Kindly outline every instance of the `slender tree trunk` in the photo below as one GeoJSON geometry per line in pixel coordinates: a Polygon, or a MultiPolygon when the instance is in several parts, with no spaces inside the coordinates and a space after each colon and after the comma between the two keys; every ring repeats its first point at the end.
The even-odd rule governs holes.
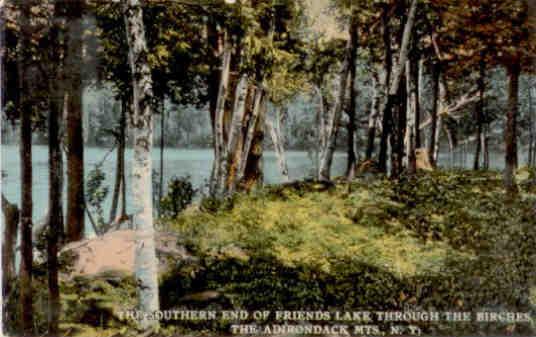
{"type": "Polygon", "coordinates": [[[385,51],[383,65],[384,68],[382,82],[380,85],[380,95],[382,114],[382,131],[380,141],[380,147],[378,161],[380,172],[387,173],[388,139],[391,132],[393,120],[392,121],[391,107],[387,105],[393,104],[388,99],[389,88],[391,80],[392,64],[391,30],[390,30],[388,12],[388,8],[386,5],[382,10],[382,38],[385,51]]]}
{"type": "Polygon", "coordinates": [[[17,240],[17,232],[19,220],[19,210],[17,206],[11,203],[5,198],[4,194],[1,195],[2,209],[4,217],[2,248],[2,284],[3,288],[2,291],[4,302],[5,303],[11,291],[13,282],[16,275],[15,268],[15,248],[17,240]]]}
{"type": "Polygon", "coordinates": [[[351,46],[349,64],[349,74],[348,89],[349,101],[346,110],[349,120],[347,126],[348,139],[347,148],[347,160],[346,177],[350,180],[354,178],[357,161],[357,153],[355,139],[357,129],[356,122],[356,101],[358,93],[356,87],[356,64],[358,45],[358,19],[357,15],[353,15],[351,24],[350,25],[350,32],[351,46]]]}
{"type": "Polygon", "coordinates": [[[325,138],[326,134],[325,125],[326,124],[325,117],[325,102],[324,97],[320,88],[317,84],[314,86],[318,99],[318,105],[316,111],[316,124],[318,127],[316,135],[317,137],[316,153],[315,172],[319,172],[320,158],[322,149],[324,149],[326,142],[325,138]]]}
{"type": "Polygon", "coordinates": [[[506,148],[505,159],[504,184],[508,192],[514,194],[518,191],[515,179],[515,173],[517,158],[516,126],[516,120],[518,112],[518,93],[519,87],[520,65],[518,60],[516,62],[508,66],[507,70],[509,83],[508,88],[508,107],[505,132],[505,144],[506,148]]]}
{"type": "MultiPolygon", "coordinates": [[[[125,186],[124,175],[124,163],[125,141],[126,110],[128,109],[128,102],[124,96],[121,100],[121,107],[119,119],[119,124],[117,134],[117,151],[116,174],[114,187],[112,199],[112,203],[110,211],[109,223],[113,223],[116,219],[118,206],[119,202],[119,198],[123,193],[123,187],[125,186]]],[[[122,210],[121,216],[122,218],[124,212],[122,210]]],[[[122,208],[124,211],[124,206],[122,203],[122,208]]]]}
{"type": "Polygon", "coordinates": [[[264,130],[266,110],[266,94],[264,90],[259,88],[258,90],[258,100],[255,101],[253,109],[253,115],[248,126],[248,130],[241,162],[241,175],[237,182],[241,184],[243,188],[247,191],[251,190],[253,187],[261,185],[263,181],[263,171],[262,162],[263,150],[264,130]]]}
{"type": "Polygon", "coordinates": [[[147,46],[142,11],[142,3],[138,0],[127,0],[123,2],[123,7],[129,52],[129,61],[132,75],[133,97],[133,114],[131,118],[131,125],[134,135],[134,152],[132,181],[134,214],[133,221],[136,231],[135,275],[137,280],[139,308],[143,315],[139,323],[142,329],[147,330],[158,327],[158,321],[150,315],[159,308],[159,301],[157,275],[157,261],[155,249],[153,218],[152,185],[152,161],[151,156],[153,132],[153,124],[151,107],[150,103],[153,96],[151,73],[147,58],[147,46]]]}
{"type": "Polygon", "coordinates": [[[207,29],[207,35],[208,47],[212,55],[212,62],[209,67],[209,76],[207,85],[207,89],[209,98],[209,111],[212,129],[215,133],[216,113],[218,96],[221,71],[219,68],[221,64],[221,55],[223,51],[223,35],[218,30],[218,26],[213,16],[208,16],[207,29]]]}
{"type": "Polygon", "coordinates": [[[230,73],[231,57],[232,49],[230,40],[226,33],[224,45],[224,48],[221,59],[222,63],[215,115],[214,128],[214,142],[215,146],[214,167],[212,175],[212,180],[210,186],[211,194],[214,196],[222,196],[225,191],[224,186],[225,174],[224,176],[226,157],[226,149],[224,135],[225,103],[227,99],[230,73]]]}
{"type": "Polygon", "coordinates": [[[413,75],[419,72],[415,68],[416,62],[408,61],[406,65],[406,76],[408,96],[407,112],[408,116],[406,126],[406,150],[408,169],[409,174],[415,174],[417,169],[416,146],[417,141],[416,141],[418,130],[417,131],[416,126],[418,103],[418,91],[417,87],[418,83],[415,81],[419,77],[413,75]]]}
{"type": "Polygon", "coordinates": [[[391,153],[391,178],[398,178],[403,170],[404,150],[404,143],[407,115],[407,98],[406,81],[405,76],[403,76],[398,93],[393,101],[396,104],[392,107],[393,115],[393,120],[396,122],[390,138],[392,150],[391,153]]]}
{"type": "MultiPolygon", "coordinates": [[[[49,211],[47,241],[47,262],[48,284],[48,332],[50,336],[57,336],[59,332],[59,320],[61,308],[60,304],[59,283],[58,279],[59,267],[58,257],[59,245],[59,237],[63,227],[62,194],[62,179],[63,174],[62,165],[62,155],[60,146],[59,123],[62,99],[63,97],[57,88],[52,88],[52,97],[49,104],[48,128],[49,154],[49,211]]],[[[57,87],[53,83],[51,87],[57,87]]]]}
{"type": "Polygon", "coordinates": [[[121,110],[121,115],[119,129],[119,147],[121,148],[121,152],[119,152],[118,163],[118,169],[121,175],[121,199],[120,218],[124,220],[127,216],[126,193],[126,188],[127,184],[126,179],[125,153],[126,149],[127,120],[127,111],[129,111],[130,106],[129,99],[123,101],[123,106],[121,110]]]}
{"type": "Polygon", "coordinates": [[[485,125],[485,129],[483,133],[481,143],[482,141],[483,157],[483,168],[487,171],[490,167],[489,145],[489,135],[488,137],[489,131],[489,125],[485,125]]]}
{"type": "Polygon", "coordinates": [[[335,151],[337,138],[340,124],[340,121],[344,107],[348,84],[349,75],[352,61],[357,47],[357,18],[354,12],[352,16],[352,21],[350,25],[350,35],[355,37],[348,40],[345,52],[345,56],[341,66],[339,81],[339,92],[336,98],[335,105],[329,119],[329,124],[327,129],[326,142],[325,146],[322,150],[319,171],[319,180],[324,181],[329,181],[331,177],[331,169],[333,157],[335,151]]]}
{"type": "Polygon", "coordinates": [[[226,166],[226,172],[222,175],[226,176],[226,189],[230,192],[232,192],[236,183],[237,172],[239,168],[244,143],[243,130],[244,121],[246,114],[246,110],[248,95],[248,77],[244,74],[240,79],[236,87],[236,93],[234,103],[233,114],[229,134],[227,148],[228,156],[226,166]]]}
{"type": "Polygon", "coordinates": [[[159,177],[160,179],[159,183],[158,208],[158,214],[161,215],[161,201],[163,197],[164,187],[164,157],[165,135],[165,97],[163,96],[159,98],[161,99],[160,106],[161,113],[160,126],[161,135],[160,140],[160,173],[159,177]]]}
{"type": "Polygon", "coordinates": [[[536,141],[534,133],[535,133],[535,121],[532,102],[532,89],[529,84],[528,91],[528,104],[529,112],[528,110],[529,118],[529,145],[527,165],[530,166],[534,166],[535,158],[534,159],[535,149],[535,141],[536,141]]]}
{"type": "Polygon", "coordinates": [[[67,133],[67,157],[67,242],[82,240],[84,233],[85,223],[84,176],[84,153],[83,130],[82,91],[81,61],[82,59],[82,10],[83,2],[79,1],[71,1],[65,3],[66,7],[65,12],[68,17],[68,47],[66,61],[66,74],[69,86],[68,85],[69,102],[67,114],[67,125],[66,129],[67,133]]]}
{"type": "Polygon", "coordinates": [[[368,121],[367,144],[365,155],[366,160],[370,160],[374,152],[374,144],[376,136],[376,130],[378,122],[379,117],[380,105],[380,96],[378,93],[379,90],[378,87],[383,84],[379,84],[377,73],[373,73],[373,92],[371,104],[371,109],[368,121]]]}
{"type": "Polygon", "coordinates": [[[20,156],[21,186],[20,219],[21,255],[19,273],[20,304],[21,329],[23,334],[29,336],[33,336],[33,310],[32,271],[33,258],[32,237],[32,217],[33,209],[32,188],[33,184],[32,167],[32,108],[28,100],[30,75],[27,67],[28,55],[26,54],[29,47],[29,33],[24,31],[29,22],[30,12],[30,2],[24,2],[21,6],[21,14],[20,21],[23,32],[19,41],[19,51],[17,64],[19,77],[20,109],[20,156]]]}
{"type": "Polygon", "coordinates": [[[395,162],[391,163],[392,174],[396,177],[400,171],[398,166],[401,160],[400,156],[401,140],[395,138],[400,138],[400,131],[393,133],[393,126],[395,121],[400,125],[402,115],[398,114],[395,119],[393,113],[393,108],[400,108],[400,103],[399,96],[400,86],[404,72],[405,65],[408,58],[409,49],[416,13],[418,0],[412,0],[402,36],[400,51],[397,63],[394,67],[384,111],[384,129],[382,133],[382,143],[380,149],[380,169],[385,172],[386,170],[387,148],[387,138],[391,135],[392,151],[395,162]],[[389,119],[393,120],[389,124],[389,119]]]}
{"type": "Polygon", "coordinates": [[[431,122],[431,126],[429,135],[428,150],[429,160],[432,166],[436,167],[437,163],[436,162],[435,150],[439,132],[437,131],[441,129],[439,125],[438,111],[439,107],[439,91],[440,71],[440,67],[439,60],[433,64],[432,69],[432,101],[431,122]]]}
{"type": "MultiPolygon", "coordinates": [[[[445,110],[447,105],[447,88],[443,78],[440,77],[439,84],[439,94],[438,109],[436,127],[435,132],[433,136],[434,137],[433,160],[433,165],[437,166],[439,156],[440,146],[440,141],[441,131],[443,128],[444,123],[442,114],[445,110]]],[[[452,154],[453,147],[451,145],[450,149],[451,149],[450,153],[452,154]]],[[[447,136],[451,135],[448,131],[447,136]]]]}
{"type": "Polygon", "coordinates": [[[281,128],[281,118],[282,118],[279,107],[275,107],[275,121],[273,122],[269,120],[265,121],[269,130],[271,136],[275,151],[283,182],[287,182],[291,179],[289,179],[288,167],[286,159],[281,128]]]}
{"type": "Polygon", "coordinates": [[[424,75],[424,58],[420,57],[416,64],[417,66],[417,70],[413,73],[414,79],[413,79],[416,83],[416,96],[417,96],[416,100],[415,123],[415,147],[419,149],[422,147],[422,141],[420,124],[421,122],[421,111],[423,87],[424,75]]]}
{"type": "Polygon", "coordinates": [[[479,94],[479,101],[478,101],[475,113],[475,117],[477,125],[476,136],[476,146],[473,167],[474,170],[479,170],[480,166],[480,158],[483,144],[481,140],[483,136],[484,110],[485,79],[485,63],[482,59],[479,66],[479,77],[477,82],[478,86],[479,94]]]}

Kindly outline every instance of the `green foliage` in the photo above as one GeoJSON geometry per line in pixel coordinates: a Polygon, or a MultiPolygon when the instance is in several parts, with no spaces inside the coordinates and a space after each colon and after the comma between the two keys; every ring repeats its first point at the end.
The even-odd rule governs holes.
{"type": "Polygon", "coordinates": [[[169,218],[176,218],[187,206],[191,204],[196,192],[190,180],[190,177],[186,176],[187,177],[173,177],[168,183],[168,187],[167,192],[160,202],[161,212],[162,216],[169,218]]]}
{"type": "MultiPolygon", "coordinates": [[[[401,181],[379,180],[328,185],[308,182],[269,187],[251,194],[236,196],[230,206],[214,208],[212,212],[190,209],[179,216],[172,225],[179,233],[183,244],[199,258],[199,262],[183,262],[164,278],[161,290],[166,296],[165,306],[174,307],[185,294],[211,289],[225,294],[222,306],[246,309],[307,309],[338,310],[364,308],[371,310],[396,310],[412,308],[422,310],[530,310],[536,279],[533,272],[536,268],[536,233],[532,221],[535,196],[529,193],[512,202],[503,191],[499,174],[467,171],[419,173],[417,177],[402,177],[401,181]]],[[[428,333],[504,333],[508,325],[496,323],[448,325],[422,323],[421,327],[428,333]]],[[[517,333],[529,333],[533,327],[525,323],[515,327],[517,333]]],[[[203,326],[223,332],[221,325],[203,326]]],[[[198,308],[204,308],[207,303],[198,303],[198,308]]]]}

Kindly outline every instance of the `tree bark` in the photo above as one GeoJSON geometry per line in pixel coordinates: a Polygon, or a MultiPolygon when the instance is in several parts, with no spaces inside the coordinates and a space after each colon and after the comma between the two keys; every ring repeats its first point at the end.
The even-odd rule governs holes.
{"type": "Polygon", "coordinates": [[[17,232],[20,214],[17,205],[11,203],[5,198],[4,194],[1,195],[2,209],[4,217],[4,222],[2,246],[2,283],[3,287],[2,292],[5,303],[11,291],[12,287],[11,285],[16,275],[15,268],[15,248],[17,240],[17,232]]]}
{"type": "MultiPolygon", "coordinates": [[[[434,167],[436,167],[438,162],[440,147],[440,141],[441,131],[443,128],[444,121],[443,120],[443,112],[445,111],[447,104],[447,87],[443,77],[440,76],[439,82],[438,87],[439,85],[439,92],[438,109],[436,126],[434,135],[433,162],[434,167]]],[[[447,136],[451,137],[449,132],[447,132],[447,136]]],[[[450,148],[452,153],[452,145],[450,148]]]]}
{"type": "Polygon", "coordinates": [[[415,145],[417,149],[421,148],[422,146],[421,127],[420,129],[421,117],[422,96],[423,92],[424,70],[425,63],[424,62],[424,58],[421,56],[419,60],[418,60],[416,64],[417,68],[415,73],[413,74],[416,85],[416,93],[417,97],[416,101],[415,130],[415,145]]]}
{"type": "Polygon", "coordinates": [[[164,164],[165,130],[165,98],[162,94],[162,97],[160,97],[161,101],[159,103],[161,116],[160,114],[160,129],[161,133],[160,142],[160,166],[159,164],[160,172],[159,176],[160,182],[159,180],[158,209],[159,216],[162,212],[161,207],[161,201],[163,197],[164,187],[164,164]]]}
{"type": "Polygon", "coordinates": [[[508,107],[506,119],[505,136],[505,159],[504,184],[508,193],[514,194],[518,192],[518,191],[515,179],[515,172],[517,160],[516,122],[518,111],[518,96],[519,84],[520,68],[519,59],[507,67],[508,81],[508,107]]]}
{"type": "MultiPolygon", "coordinates": [[[[121,97],[121,106],[117,136],[117,151],[116,174],[113,194],[112,199],[112,203],[110,211],[109,223],[113,223],[116,219],[119,200],[120,196],[124,197],[125,192],[123,190],[125,186],[124,173],[125,167],[124,163],[125,145],[126,110],[128,109],[128,101],[125,97],[121,97]]],[[[125,212],[125,206],[122,198],[122,210],[120,216],[123,216],[125,212]]]]}
{"type": "MultiPolygon", "coordinates": [[[[62,165],[62,155],[60,146],[59,123],[59,119],[61,115],[61,104],[63,96],[56,85],[52,84],[51,97],[49,104],[48,128],[49,168],[49,212],[47,238],[47,263],[48,285],[48,332],[50,336],[57,336],[59,331],[59,320],[61,308],[60,304],[59,283],[58,279],[59,267],[58,257],[59,245],[59,237],[63,227],[62,194],[62,178],[63,174],[62,165]]],[[[53,79],[52,82],[58,82],[53,79]]]]}
{"type": "Polygon", "coordinates": [[[417,82],[418,76],[413,76],[419,72],[415,68],[416,62],[408,61],[406,65],[406,76],[408,97],[407,112],[406,135],[406,141],[405,139],[408,170],[408,174],[415,174],[417,169],[416,146],[417,130],[416,126],[418,105],[418,95],[417,82]]]}
{"type": "Polygon", "coordinates": [[[28,26],[30,14],[30,2],[23,2],[21,6],[21,15],[20,20],[22,32],[19,42],[19,51],[17,64],[19,77],[20,107],[20,144],[21,198],[20,219],[21,255],[19,273],[20,305],[21,329],[23,334],[29,336],[33,335],[33,310],[32,271],[33,258],[32,237],[32,217],[33,209],[32,188],[33,184],[32,167],[32,109],[31,104],[28,100],[29,90],[29,86],[28,61],[27,48],[29,48],[29,33],[24,30],[28,26]]]}
{"type": "Polygon", "coordinates": [[[380,148],[378,158],[378,164],[380,172],[387,173],[388,138],[391,131],[393,120],[392,122],[391,108],[386,105],[391,104],[387,98],[388,97],[389,87],[391,81],[392,65],[392,57],[391,34],[389,22],[388,6],[383,6],[381,17],[382,25],[382,38],[385,51],[383,65],[384,70],[383,73],[383,80],[380,86],[382,117],[382,131],[380,141],[380,148]]]}
{"type": "Polygon", "coordinates": [[[356,123],[356,101],[358,93],[356,87],[356,64],[358,44],[358,17],[354,14],[350,26],[350,33],[351,45],[349,65],[349,76],[348,87],[349,101],[346,110],[349,120],[347,126],[348,139],[347,148],[347,160],[346,177],[350,180],[354,178],[357,161],[357,153],[355,141],[357,128],[356,123]]]}
{"type": "Polygon", "coordinates": [[[133,221],[136,231],[135,274],[137,280],[139,309],[144,315],[139,322],[142,329],[147,330],[158,327],[159,321],[148,315],[159,309],[159,301],[157,275],[157,263],[155,247],[153,217],[152,186],[152,161],[151,156],[153,132],[153,125],[151,103],[153,96],[151,72],[147,59],[147,46],[142,11],[142,5],[140,0],[126,0],[122,2],[129,50],[129,60],[132,76],[133,98],[133,114],[130,119],[134,137],[134,152],[132,182],[134,214],[133,221]]]}
{"type": "Polygon", "coordinates": [[[239,178],[235,181],[240,184],[244,190],[249,191],[255,186],[261,184],[263,180],[262,159],[262,147],[264,136],[264,131],[266,107],[266,94],[265,90],[261,88],[257,88],[256,91],[252,115],[248,125],[242,156],[240,161],[239,178]]]}
{"type": "Polygon", "coordinates": [[[85,222],[84,197],[84,153],[83,130],[82,91],[82,80],[81,71],[82,67],[80,63],[82,59],[82,10],[83,2],[79,1],[70,1],[65,3],[68,23],[68,46],[65,63],[68,85],[67,90],[69,97],[69,102],[66,121],[67,125],[66,129],[67,133],[67,156],[66,154],[67,165],[67,242],[78,241],[82,239],[84,235],[85,222]]]}
{"type": "Polygon", "coordinates": [[[268,127],[271,136],[275,151],[283,182],[290,182],[289,176],[288,167],[286,159],[281,128],[281,121],[282,117],[280,113],[280,108],[275,106],[275,118],[274,122],[267,119],[266,123],[268,127]]]}
{"type": "Polygon", "coordinates": [[[378,87],[384,84],[379,83],[377,73],[373,73],[373,92],[371,104],[371,109],[368,121],[367,144],[365,155],[366,160],[370,160],[374,152],[374,144],[376,136],[376,130],[378,122],[379,117],[380,105],[380,96],[378,93],[379,89],[378,87]]]}
{"type": "Polygon", "coordinates": [[[535,135],[535,125],[534,125],[536,121],[534,115],[532,100],[532,88],[529,84],[528,91],[528,106],[529,112],[528,110],[529,118],[529,147],[527,163],[528,166],[533,166],[536,160],[535,155],[535,145],[536,140],[535,135]]]}
{"type": "Polygon", "coordinates": [[[433,64],[432,69],[432,101],[431,122],[431,126],[429,135],[428,150],[429,160],[432,166],[436,168],[436,157],[435,155],[436,143],[438,139],[439,131],[442,128],[438,125],[439,123],[438,113],[439,105],[439,89],[440,73],[441,69],[438,61],[433,64]]]}
{"type": "Polygon", "coordinates": [[[387,150],[387,138],[391,136],[392,157],[396,161],[391,163],[392,175],[396,178],[400,172],[399,165],[401,161],[400,154],[401,143],[400,136],[400,131],[393,130],[393,126],[395,121],[399,124],[403,116],[399,114],[395,117],[392,110],[400,107],[400,101],[398,96],[406,62],[408,58],[409,48],[415,20],[418,0],[412,0],[402,36],[399,56],[397,62],[393,68],[392,79],[390,83],[387,99],[384,110],[384,129],[382,133],[382,142],[380,150],[379,166],[381,171],[386,172],[387,150]]]}
{"type": "Polygon", "coordinates": [[[131,106],[130,101],[132,95],[130,94],[127,99],[123,102],[124,106],[121,110],[121,115],[119,129],[120,146],[122,150],[118,159],[118,168],[121,174],[121,199],[120,218],[124,220],[127,216],[127,205],[126,188],[127,184],[126,177],[126,172],[125,157],[127,137],[127,115],[130,110],[131,106]]]}
{"type": "Polygon", "coordinates": [[[227,150],[228,156],[225,168],[226,184],[225,188],[228,192],[233,191],[236,184],[237,171],[239,170],[240,163],[244,142],[244,134],[243,127],[246,114],[246,109],[249,89],[248,86],[248,78],[246,74],[242,75],[236,88],[233,112],[230,128],[227,146],[227,150]]]}
{"type": "Polygon", "coordinates": [[[214,131],[214,147],[215,151],[214,162],[214,167],[212,175],[212,180],[210,185],[211,195],[218,197],[221,197],[225,191],[224,187],[225,177],[224,173],[226,157],[226,149],[224,136],[225,104],[227,99],[230,73],[231,57],[232,50],[231,47],[231,42],[226,32],[224,47],[221,59],[221,72],[216,106],[215,110],[214,131]]]}
{"type": "Polygon", "coordinates": [[[479,94],[479,100],[476,107],[475,116],[477,130],[476,131],[476,146],[473,167],[474,170],[480,170],[480,158],[483,145],[482,139],[483,135],[484,111],[484,105],[485,83],[485,63],[482,58],[479,65],[479,77],[477,82],[479,94]]]}

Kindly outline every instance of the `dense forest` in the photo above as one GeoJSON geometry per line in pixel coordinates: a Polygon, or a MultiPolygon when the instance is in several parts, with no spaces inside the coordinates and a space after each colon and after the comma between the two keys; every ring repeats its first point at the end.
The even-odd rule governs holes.
{"type": "MultiPolygon", "coordinates": [[[[18,151],[16,182],[10,167],[2,165],[2,227],[3,331],[18,336],[96,336],[97,331],[110,331],[109,336],[175,336],[199,330],[206,334],[229,333],[227,323],[207,325],[159,321],[152,313],[160,309],[193,308],[259,309],[288,307],[297,309],[420,308],[475,310],[482,307],[536,313],[536,168],[536,67],[536,5],[527,0],[121,0],[8,0],[1,2],[2,147],[18,151]],[[89,266],[80,266],[82,246],[122,239],[127,235],[134,243],[131,275],[121,276],[88,272],[89,266]],[[205,181],[192,183],[175,165],[165,165],[177,149],[211,149],[201,166],[208,166],[205,181]],[[308,170],[291,166],[292,157],[305,152],[308,170]],[[35,190],[41,179],[46,179],[47,198],[36,200],[35,190]],[[118,311],[135,308],[141,314],[137,320],[123,319],[118,311]],[[47,166],[41,171],[36,161],[44,147],[47,166]],[[172,237],[174,250],[161,246],[164,235],[172,237]],[[98,159],[87,155],[92,148],[106,149],[98,159]],[[493,270],[493,265],[513,265],[503,274],[493,270]],[[268,174],[277,175],[277,184],[265,184],[268,174]]],[[[532,335],[536,329],[535,323],[485,326],[486,331],[532,335]]],[[[431,324],[420,327],[430,335],[454,331],[431,324]]],[[[483,332],[481,325],[455,326],[459,333],[483,332]]],[[[103,244],[102,255],[114,248],[103,244]]],[[[11,160],[2,150],[3,163],[11,160]]]]}

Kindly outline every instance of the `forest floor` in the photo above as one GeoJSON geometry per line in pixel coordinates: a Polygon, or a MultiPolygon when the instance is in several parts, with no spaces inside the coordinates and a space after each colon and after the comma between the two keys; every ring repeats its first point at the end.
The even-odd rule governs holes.
{"type": "MultiPolygon", "coordinates": [[[[512,324],[467,322],[452,324],[426,322],[419,325],[425,333],[436,335],[445,333],[474,334],[514,333],[531,335],[535,332],[536,294],[536,189],[534,173],[522,168],[517,176],[521,192],[517,199],[505,195],[499,172],[447,171],[423,172],[414,177],[403,177],[397,182],[380,178],[359,178],[350,183],[340,180],[331,185],[308,182],[266,187],[246,195],[241,194],[223,203],[206,200],[188,209],[175,219],[163,219],[161,223],[180,238],[179,243],[194,259],[170,259],[171,268],[160,277],[161,309],[250,310],[357,310],[507,311],[530,313],[533,323],[512,324]]],[[[82,280],[78,278],[63,284],[62,292],[66,309],[63,327],[66,335],[79,336],[119,336],[135,335],[112,312],[134,305],[135,287],[132,278],[106,277],[99,279],[82,280]],[[98,331],[88,325],[67,324],[69,320],[101,326],[98,331]]],[[[183,322],[163,323],[162,335],[169,336],[203,331],[206,335],[228,334],[230,323],[221,321],[183,322]]]]}

